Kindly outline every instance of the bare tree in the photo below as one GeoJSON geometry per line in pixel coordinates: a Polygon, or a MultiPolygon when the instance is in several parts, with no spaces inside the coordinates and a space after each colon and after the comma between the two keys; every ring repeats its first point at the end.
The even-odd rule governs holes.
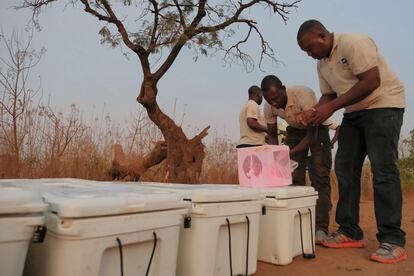
{"type": "MultiPolygon", "coordinates": [[[[207,134],[209,127],[204,128],[196,137],[188,139],[181,128],[161,110],[157,102],[158,89],[157,84],[171,67],[184,46],[194,49],[196,59],[199,54],[206,55],[222,51],[225,59],[230,62],[240,61],[248,70],[252,70],[254,63],[253,59],[242,48],[253,35],[257,36],[261,44],[259,67],[264,57],[268,57],[275,60],[274,52],[263,36],[256,22],[247,15],[248,11],[256,7],[269,9],[278,14],[285,23],[290,10],[295,7],[300,0],[292,1],[288,3],[271,0],[250,0],[244,1],[224,0],[220,1],[196,0],[154,0],[144,1],[124,0],[120,1],[98,0],[66,0],[70,3],[80,2],[83,6],[85,11],[104,23],[104,27],[98,32],[102,37],[102,42],[115,47],[122,43],[128,47],[139,59],[143,74],[143,78],[137,101],[145,107],[149,117],[158,127],[161,131],[167,144],[167,157],[168,181],[173,182],[194,183],[198,182],[204,156],[204,147],[201,141],[207,134]],[[228,43],[233,36],[239,36],[239,32],[235,29],[240,26],[246,32],[234,43],[228,43]],[[133,18],[125,16],[123,7],[130,7],[133,14],[133,18]]],[[[19,8],[30,8],[33,12],[33,18],[36,20],[42,9],[58,0],[21,0],[19,8]]]]}
{"type": "Polygon", "coordinates": [[[43,110],[44,114],[48,119],[49,127],[46,129],[50,130],[44,135],[46,141],[49,145],[50,152],[49,155],[49,163],[53,164],[54,163],[58,162],[60,158],[64,155],[67,150],[69,146],[75,138],[82,138],[87,128],[82,121],[80,117],[80,112],[78,108],[73,104],[70,107],[70,111],[66,119],[63,114],[60,112],[56,114],[50,107],[44,107],[43,110]]]}
{"type": "Polygon", "coordinates": [[[30,32],[26,42],[17,32],[13,32],[9,39],[0,33],[1,46],[5,49],[0,52],[6,53],[6,57],[0,57],[0,143],[9,150],[11,159],[14,164],[12,167],[16,170],[11,174],[18,176],[20,170],[21,160],[21,154],[23,143],[28,132],[30,121],[30,114],[33,101],[40,90],[40,86],[36,90],[29,87],[28,82],[30,75],[31,69],[36,66],[45,50],[37,51],[31,48],[31,43],[33,36],[33,31],[30,32]]]}

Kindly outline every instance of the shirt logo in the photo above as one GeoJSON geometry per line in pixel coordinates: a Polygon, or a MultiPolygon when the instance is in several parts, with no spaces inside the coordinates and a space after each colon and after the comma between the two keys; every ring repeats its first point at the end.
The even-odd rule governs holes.
{"type": "Polygon", "coordinates": [[[343,58],[340,59],[340,63],[344,65],[347,65],[348,63],[347,59],[343,57],[343,58]]]}

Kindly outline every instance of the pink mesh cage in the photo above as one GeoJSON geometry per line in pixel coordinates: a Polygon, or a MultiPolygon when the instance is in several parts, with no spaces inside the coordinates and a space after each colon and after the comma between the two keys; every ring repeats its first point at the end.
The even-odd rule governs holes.
{"type": "Polygon", "coordinates": [[[292,185],[292,172],[291,163],[289,155],[289,147],[284,145],[266,145],[264,146],[243,148],[237,149],[239,184],[244,187],[275,187],[292,185]]]}

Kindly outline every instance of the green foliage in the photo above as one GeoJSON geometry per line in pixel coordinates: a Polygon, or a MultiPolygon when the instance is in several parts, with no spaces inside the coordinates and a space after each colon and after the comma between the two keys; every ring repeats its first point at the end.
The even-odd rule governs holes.
{"type": "Polygon", "coordinates": [[[403,140],[403,143],[408,146],[408,147],[410,154],[411,157],[414,157],[414,130],[413,128],[410,132],[410,134],[409,138],[403,140]]]}
{"type": "Polygon", "coordinates": [[[112,48],[116,48],[119,45],[120,41],[119,35],[115,35],[111,34],[110,30],[105,26],[99,31],[99,35],[101,35],[101,44],[109,44],[112,48]]]}
{"type": "Polygon", "coordinates": [[[403,189],[408,189],[406,188],[413,189],[414,187],[414,157],[409,157],[401,159],[398,161],[398,165],[400,170],[400,176],[403,189]]]}
{"type": "Polygon", "coordinates": [[[403,188],[405,189],[409,188],[410,189],[414,189],[414,130],[413,128],[410,132],[410,137],[402,141],[408,148],[410,153],[408,157],[402,158],[398,161],[398,165],[400,170],[400,175],[403,188]]]}

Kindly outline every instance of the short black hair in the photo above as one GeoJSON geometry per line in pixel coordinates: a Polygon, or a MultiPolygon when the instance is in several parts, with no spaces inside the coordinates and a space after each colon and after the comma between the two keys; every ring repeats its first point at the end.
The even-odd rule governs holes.
{"type": "Polygon", "coordinates": [[[251,97],[255,94],[258,93],[262,93],[261,89],[259,89],[261,88],[255,85],[251,86],[248,90],[248,94],[250,98],[251,97]]]}
{"type": "Polygon", "coordinates": [[[269,75],[265,77],[264,77],[261,83],[261,88],[264,93],[268,91],[270,88],[270,87],[274,86],[278,88],[283,88],[285,87],[279,78],[274,75],[269,75]]]}
{"type": "Polygon", "coordinates": [[[300,27],[297,34],[297,38],[298,42],[305,34],[312,32],[317,33],[324,33],[328,32],[324,25],[319,21],[314,19],[312,19],[304,22],[300,27]]]}

